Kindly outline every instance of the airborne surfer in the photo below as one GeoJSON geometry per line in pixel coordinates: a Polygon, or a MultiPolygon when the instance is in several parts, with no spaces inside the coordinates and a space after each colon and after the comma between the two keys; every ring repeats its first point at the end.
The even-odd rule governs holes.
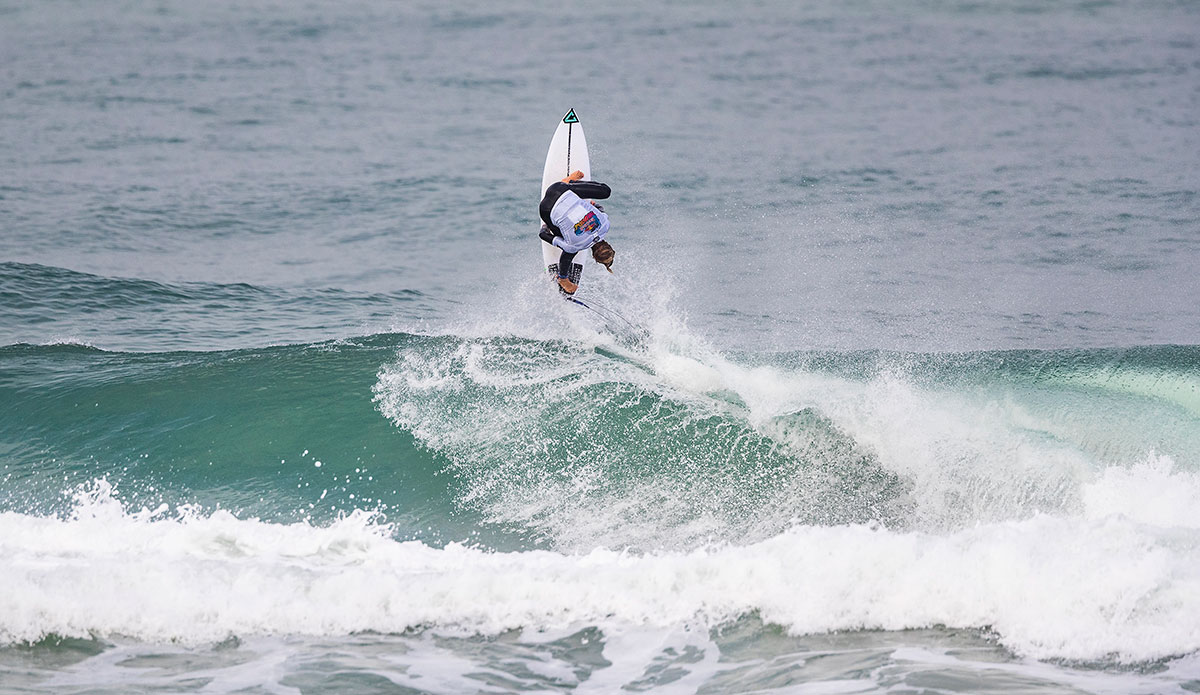
{"type": "Polygon", "coordinates": [[[538,208],[543,223],[539,235],[542,240],[563,250],[557,264],[557,283],[564,293],[571,296],[578,288],[579,271],[574,271],[572,262],[577,253],[590,248],[595,261],[605,266],[611,274],[615,251],[604,238],[610,229],[608,217],[596,200],[606,199],[612,194],[609,185],[594,181],[584,181],[582,171],[574,171],[567,177],[548,186],[538,208]]]}

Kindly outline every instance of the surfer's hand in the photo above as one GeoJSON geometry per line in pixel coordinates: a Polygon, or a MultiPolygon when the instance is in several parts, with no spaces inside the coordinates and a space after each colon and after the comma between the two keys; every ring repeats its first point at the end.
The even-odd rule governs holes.
{"type": "Polygon", "coordinates": [[[567,177],[561,180],[564,183],[568,183],[579,180],[583,179],[584,176],[581,170],[576,170],[567,177]]]}

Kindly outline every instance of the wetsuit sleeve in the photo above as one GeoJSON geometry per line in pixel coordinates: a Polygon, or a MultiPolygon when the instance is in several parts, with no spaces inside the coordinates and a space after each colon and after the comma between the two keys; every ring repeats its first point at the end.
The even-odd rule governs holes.
{"type": "Polygon", "coordinates": [[[606,199],[610,197],[611,193],[610,187],[606,184],[594,181],[576,181],[566,184],[567,189],[573,192],[581,198],[586,199],[606,199]]]}

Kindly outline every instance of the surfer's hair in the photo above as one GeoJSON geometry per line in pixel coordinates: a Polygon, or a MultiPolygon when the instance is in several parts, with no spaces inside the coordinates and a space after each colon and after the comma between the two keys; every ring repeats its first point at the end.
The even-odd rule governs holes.
{"type": "Polygon", "coordinates": [[[608,242],[602,240],[593,245],[591,248],[593,259],[597,262],[603,265],[611,272],[611,266],[615,257],[615,251],[608,242]]]}

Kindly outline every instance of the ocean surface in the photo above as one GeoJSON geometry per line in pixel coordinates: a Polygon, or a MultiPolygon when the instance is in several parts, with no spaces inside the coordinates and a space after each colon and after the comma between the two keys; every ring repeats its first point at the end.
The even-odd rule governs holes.
{"type": "Polygon", "coordinates": [[[46,693],[1190,693],[1200,688],[1200,3],[1185,1],[964,0],[553,4],[521,2],[0,2],[0,695],[46,693]],[[543,159],[558,119],[573,107],[587,130],[594,176],[612,186],[614,275],[589,262],[579,294],[596,312],[560,300],[542,271],[536,206],[543,159]]]}

